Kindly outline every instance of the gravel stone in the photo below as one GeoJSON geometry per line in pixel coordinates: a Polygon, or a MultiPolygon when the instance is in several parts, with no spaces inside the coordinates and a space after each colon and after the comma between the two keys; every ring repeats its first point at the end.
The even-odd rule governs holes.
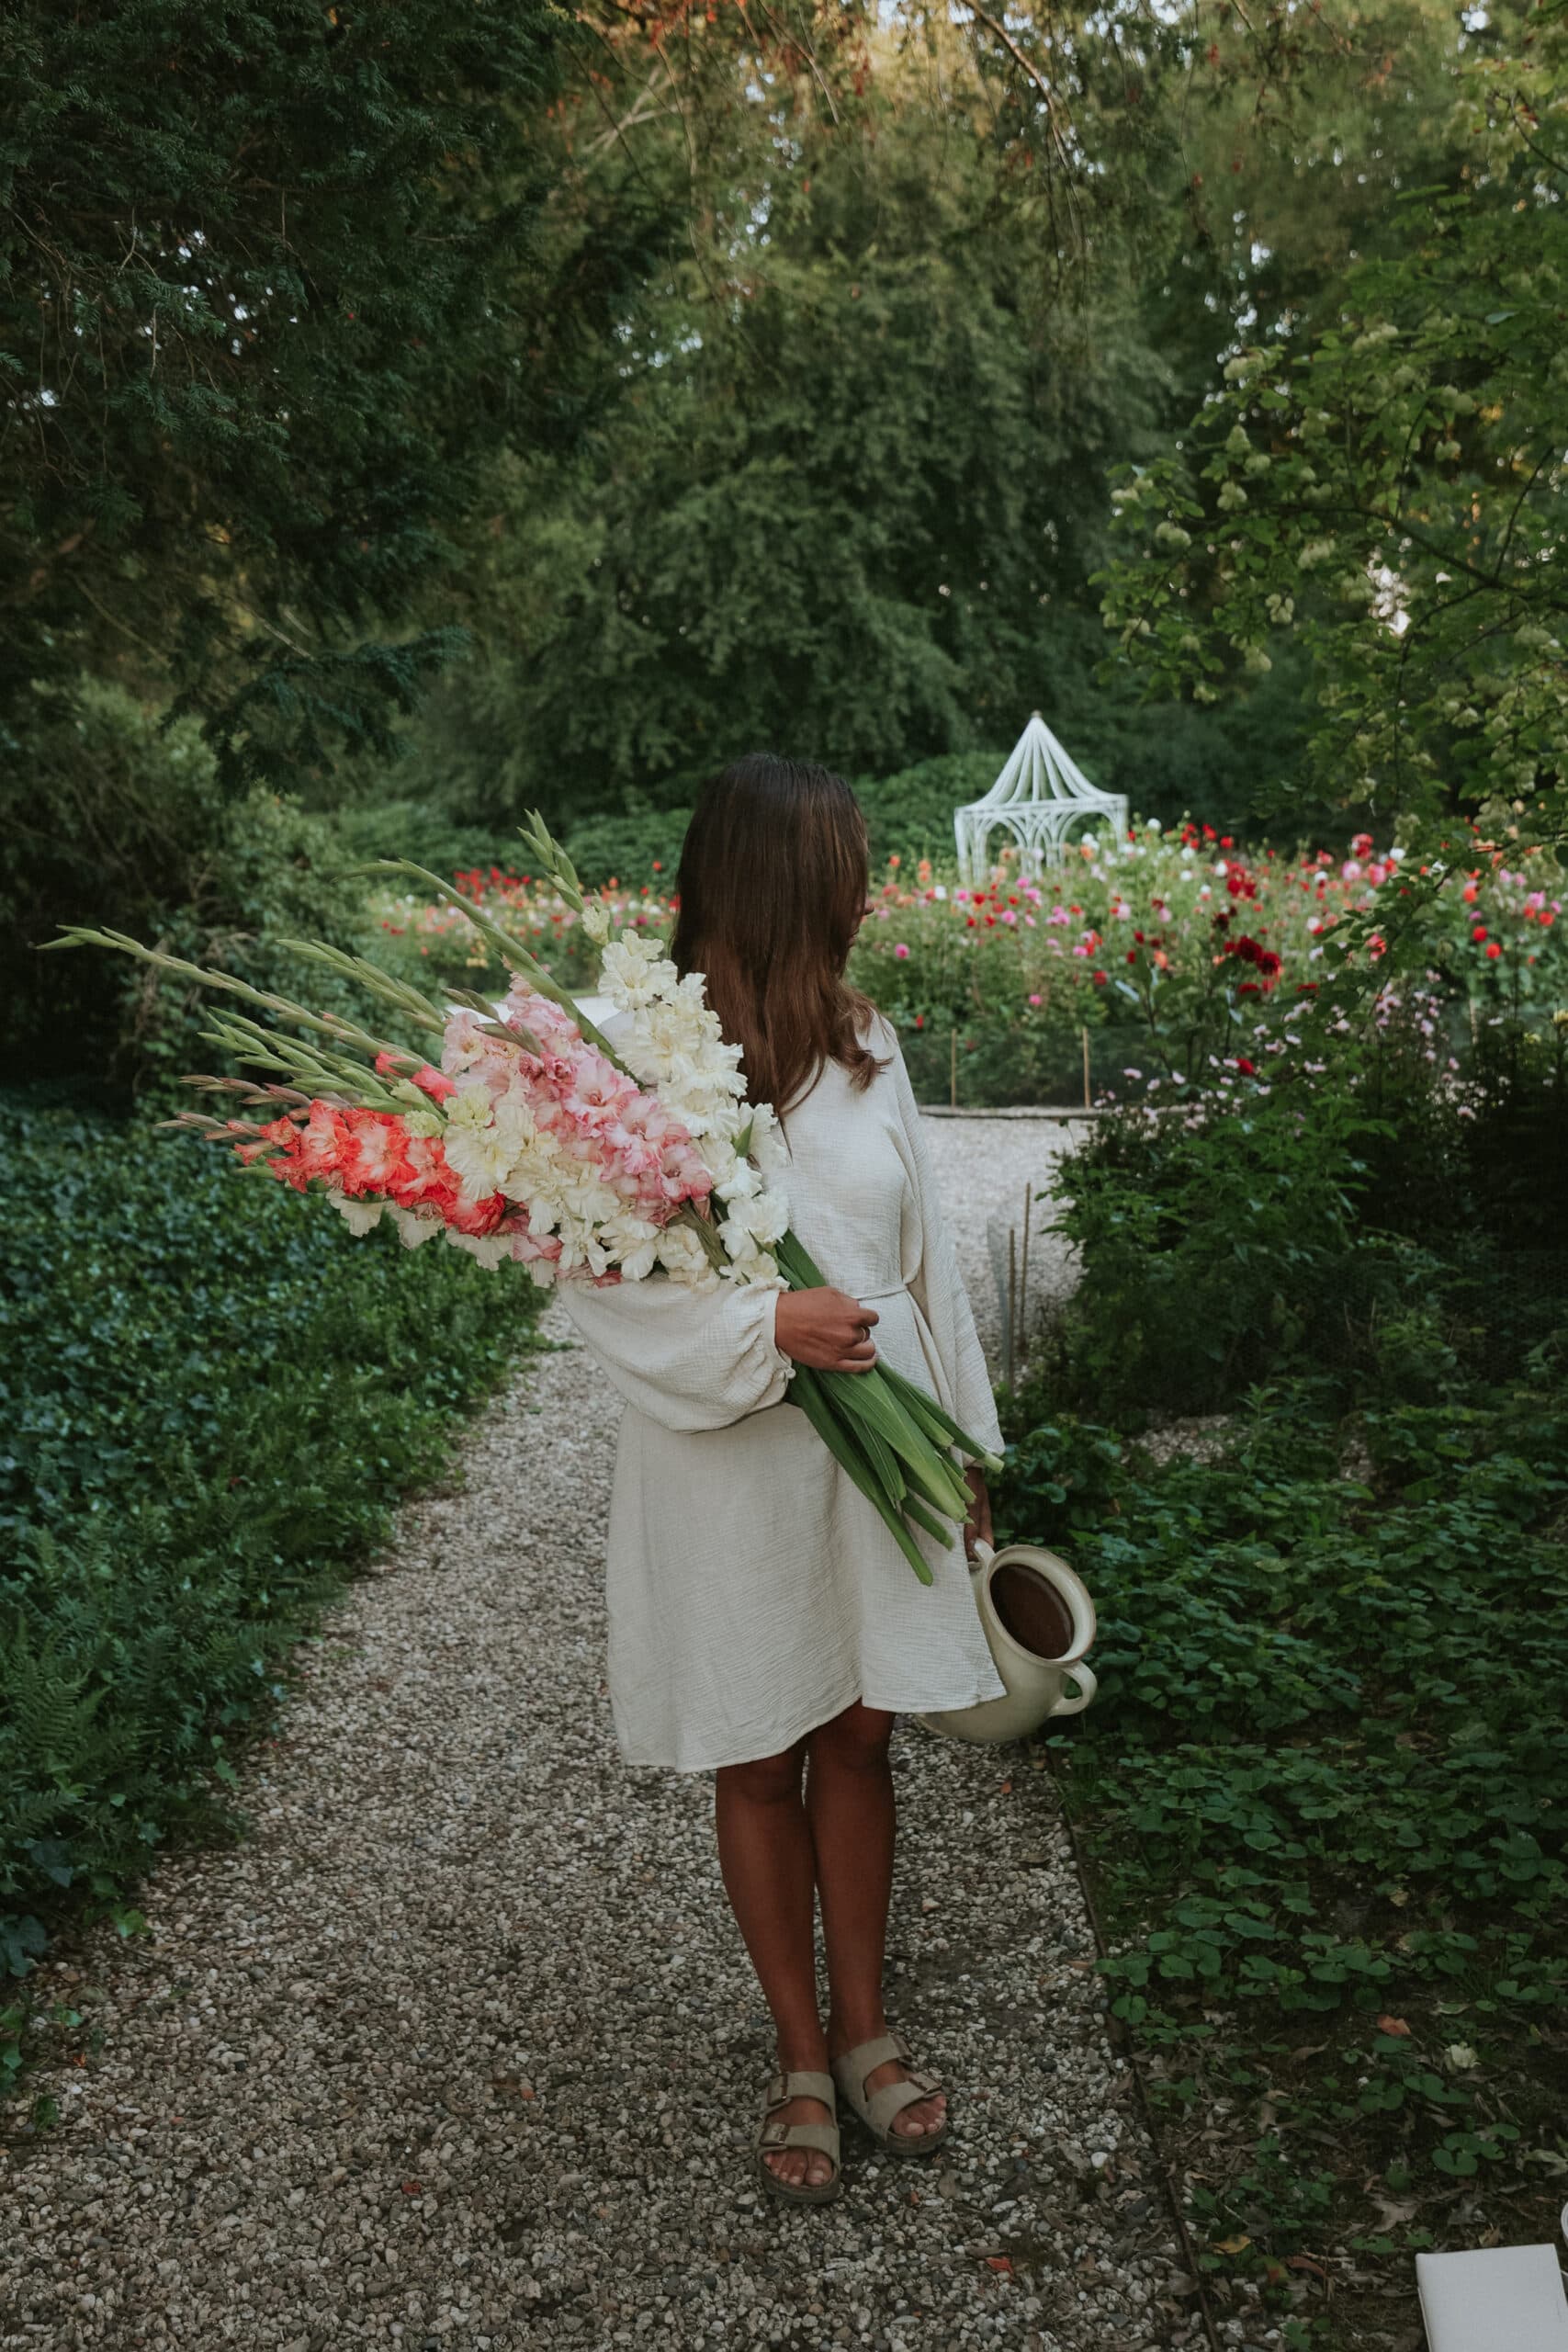
{"type": "MultiPolygon", "coordinates": [[[[1047,1773],[1023,1749],[960,1749],[901,1724],[894,1748],[903,1828],[890,1941],[891,2011],[953,2087],[954,2136],[931,2164],[886,2160],[846,2125],[846,2192],[827,2210],[780,2209],[754,2190],[748,2150],[772,2058],[767,2022],[718,1882],[708,1778],[626,1770],[615,1750],[603,1678],[602,1541],[615,1402],[586,1354],[566,1344],[535,1358],[467,1435],[457,1480],[403,1509],[390,1550],[299,1654],[294,1691],[242,1778],[251,1835],[233,1849],[165,1857],[145,1884],[146,1937],[123,1944],[107,1930],[64,1949],[28,1982],[33,2004],[79,2008],[28,2086],[59,2103],[58,2125],[0,2149],[0,2346],[310,2352],[635,2346],[890,2352],[1168,2352],[1202,2340],[1129,2073],[1108,2046],[1090,1934],[1047,1773]]],[[[974,1219],[1047,1163],[1050,1139],[1027,1125],[933,1120],[929,1127],[974,1271],[974,1219]]],[[[545,1331],[564,1343],[571,1327],[552,1308],[545,1331]]]]}

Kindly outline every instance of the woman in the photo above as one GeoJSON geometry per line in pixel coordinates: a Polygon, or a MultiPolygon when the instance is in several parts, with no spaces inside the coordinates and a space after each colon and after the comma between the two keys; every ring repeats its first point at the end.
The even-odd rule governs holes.
{"type": "MultiPolygon", "coordinates": [[[[887,1746],[895,1713],[959,1708],[1001,1693],[959,1547],[920,1539],[935,1581],[921,1587],[882,1523],[788,1396],[795,1364],[859,1374],[879,1356],[924,1384],[977,1440],[1000,1447],[994,1400],[934,1184],[919,1116],[893,1032],[843,978],[865,902],[868,849],[863,818],[847,785],[823,769],[756,755],[728,767],[702,792],[682,856],[673,958],[682,972],[701,971],[726,1039],[741,1046],[750,1098],[781,1114],[788,1158],[778,1176],[795,1229],[832,1286],[803,1293],[729,1283],[708,1295],[655,1281],[558,1293],[624,1399],[608,1541],[609,1679],[617,1739],[629,1763],[716,1772],[716,1829],[723,1882],[776,2029],[778,2068],[764,2108],[756,2159],[768,2189],[793,2201],[826,2202],[840,2185],[836,2091],[894,2154],[928,2154],[946,2135],[945,2094],[886,2028],[881,1985],[896,1826],[887,1746]],[[818,2010],[813,1898],[819,1900],[830,1997],[825,2024],[818,2010]]],[[[983,1476],[970,1468],[969,1541],[991,1532],[983,1476]]]]}

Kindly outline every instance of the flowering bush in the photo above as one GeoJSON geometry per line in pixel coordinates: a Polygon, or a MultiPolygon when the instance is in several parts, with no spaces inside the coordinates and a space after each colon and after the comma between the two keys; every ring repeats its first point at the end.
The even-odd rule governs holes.
{"type": "Polygon", "coordinates": [[[1403,852],[1359,835],[1344,853],[1248,853],[1211,828],[1187,824],[1168,833],[1156,823],[1082,842],[1036,883],[1021,877],[1010,858],[980,889],[965,891],[919,867],[911,888],[896,871],[874,893],[854,954],[854,978],[908,1034],[931,1035],[938,1050],[927,1057],[928,1094],[946,1091],[950,1042],[957,1033],[959,1100],[1032,1098],[1016,1085],[998,1096],[970,1082],[972,1059],[994,1085],[1044,1070],[1081,1080],[1080,1032],[1089,1029],[1101,1092],[1116,1098],[1155,1080],[1181,1080],[1221,1043],[1233,1065],[1247,1060],[1258,1014],[1314,998],[1351,962],[1366,974],[1386,959],[1399,930],[1418,934],[1435,1001],[1488,1006],[1561,1003],[1567,995],[1561,869],[1544,851],[1510,859],[1467,844],[1463,856],[1409,865],[1403,852]]]}
{"type": "MultiPolygon", "coordinates": [[[[1360,834],[1338,853],[1250,851],[1210,827],[1187,823],[1168,832],[1153,822],[1076,844],[1062,863],[1031,882],[1009,855],[981,889],[966,890],[922,859],[910,870],[895,855],[871,891],[850,975],[898,1026],[919,1092],[945,1101],[954,1058],[961,1102],[1080,1100],[1086,1028],[1097,1092],[1113,1100],[1187,1079],[1213,1055],[1234,1080],[1255,1075],[1262,1021],[1315,996],[1348,962],[1362,974],[1410,965],[1401,938],[1418,933],[1418,976],[1435,1033],[1467,1034],[1468,1010],[1556,1009],[1568,999],[1568,942],[1561,921],[1564,876],[1550,852],[1504,852],[1460,834],[1434,858],[1416,862],[1360,834]]],[[[598,954],[570,904],[528,872],[494,866],[458,874],[458,890],[570,989],[592,987],[598,954]]],[[[400,894],[378,899],[373,914],[403,963],[468,986],[493,960],[484,941],[453,906],[400,894]]],[[[633,889],[613,883],[604,894],[614,935],[664,933],[674,915],[658,877],[633,889]]]]}

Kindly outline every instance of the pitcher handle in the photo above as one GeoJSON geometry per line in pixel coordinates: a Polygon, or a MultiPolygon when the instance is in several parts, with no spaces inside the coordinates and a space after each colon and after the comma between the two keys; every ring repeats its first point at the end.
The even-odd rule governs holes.
{"type": "Polygon", "coordinates": [[[1080,1695],[1076,1698],[1063,1698],[1053,1711],[1053,1718],[1077,1714],[1088,1708],[1096,1696],[1098,1688],[1097,1678],[1086,1664],[1075,1664],[1063,1669],[1065,1674],[1079,1685],[1080,1695]]]}

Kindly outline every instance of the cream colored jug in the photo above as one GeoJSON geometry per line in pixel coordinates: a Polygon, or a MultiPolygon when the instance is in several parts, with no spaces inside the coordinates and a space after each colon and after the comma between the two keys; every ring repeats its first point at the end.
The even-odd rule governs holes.
{"type": "MultiPolygon", "coordinates": [[[[1006,1695],[967,1708],[918,1717],[924,1727],[936,1734],[976,1744],[993,1744],[1026,1737],[1053,1717],[1075,1714],[1088,1707],[1098,1690],[1095,1675],[1082,1661],[1097,1634],[1093,1600],[1078,1576],[1055,1555],[1038,1546],[1013,1544],[998,1553],[982,1541],[976,1544],[972,1579],[976,1603],[998,1670],[1007,1687],[1006,1695]],[[1066,1636],[1059,1656],[1047,1657],[1014,1636],[998,1612],[992,1587],[1004,1569],[1038,1579],[1043,1589],[1040,1615],[1066,1636]],[[1066,1695],[1069,1680],[1077,1688],[1077,1696],[1066,1695]]],[[[1004,1589],[1028,1593],[1014,1576],[1004,1589]]],[[[1012,1613],[1016,1624],[1021,1613],[1015,1605],[1012,1613]]]]}

